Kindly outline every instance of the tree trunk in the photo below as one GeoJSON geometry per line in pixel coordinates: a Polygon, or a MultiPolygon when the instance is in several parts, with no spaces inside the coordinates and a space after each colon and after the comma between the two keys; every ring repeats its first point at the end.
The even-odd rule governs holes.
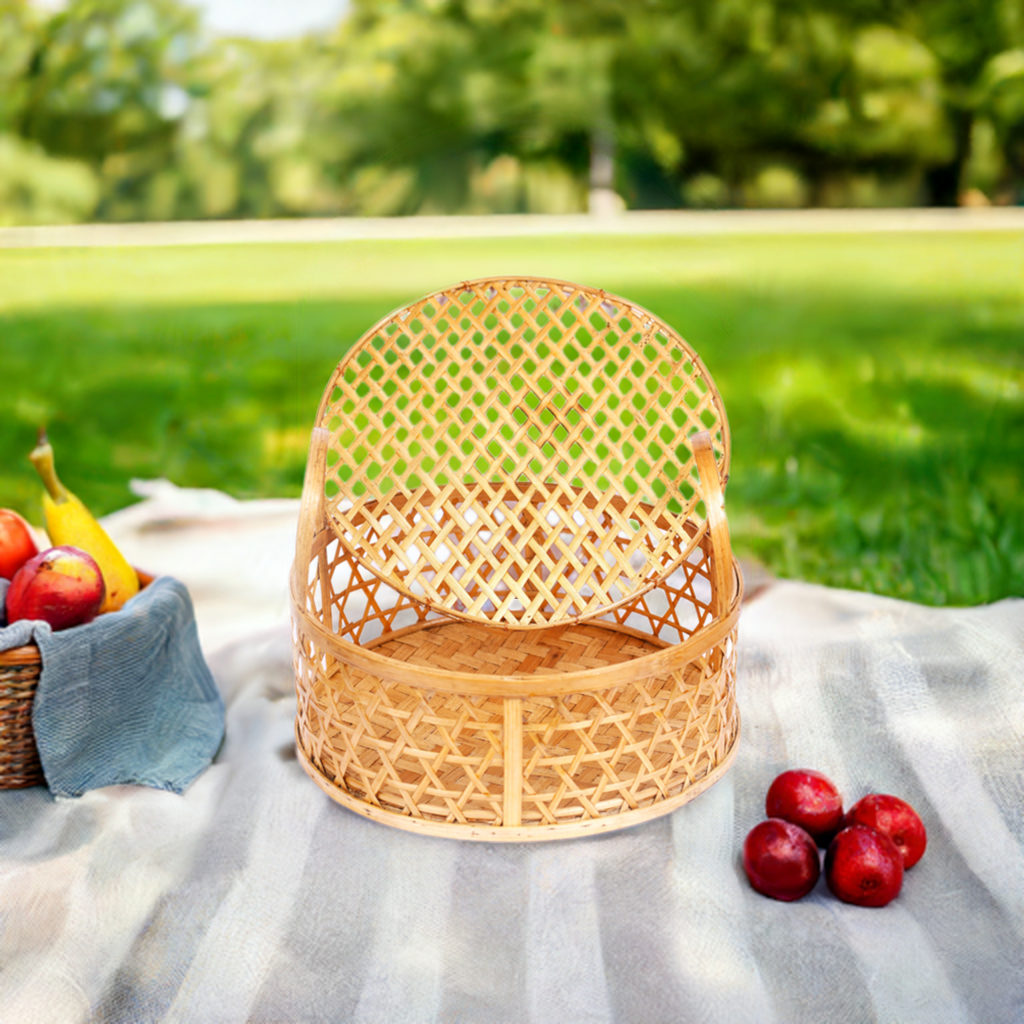
{"type": "Polygon", "coordinates": [[[926,172],[925,179],[928,192],[929,205],[939,207],[954,207],[958,205],[961,191],[963,174],[970,152],[971,138],[973,123],[973,112],[963,109],[952,111],[954,138],[954,155],[948,163],[931,168],[926,172]]]}
{"type": "Polygon", "coordinates": [[[588,208],[590,213],[599,216],[611,215],[620,212],[623,207],[622,199],[614,192],[615,152],[615,139],[610,125],[604,123],[599,125],[592,131],[589,176],[589,185],[588,208]]]}

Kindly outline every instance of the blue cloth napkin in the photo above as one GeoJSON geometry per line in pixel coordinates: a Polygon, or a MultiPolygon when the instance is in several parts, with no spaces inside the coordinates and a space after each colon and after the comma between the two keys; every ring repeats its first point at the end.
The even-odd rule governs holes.
{"type": "MultiPolygon", "coordinates": [[[[0,651],[35,641],[42,659],[42,670],[33,707],[33,728],[46,781],[53,795],[74,796],[108,785],[137,784],[180,793],[208,766],[219,748],[224,732],[224,704],[200,649],[191,600],[185,585],[170,577],[159,577],[118,611],[102,615],[89,624],[54,633],[46,622],[20,621],[0,629],[0,651]]],[[[7,588],[0,586],[0,608],[7,588]]]]}

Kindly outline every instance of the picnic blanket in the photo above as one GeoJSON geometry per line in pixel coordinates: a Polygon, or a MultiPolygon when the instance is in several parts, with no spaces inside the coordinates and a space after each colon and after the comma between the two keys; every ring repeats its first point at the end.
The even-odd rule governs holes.
{"type": "Polygon", "coordinates": [[[101,788],[74,800],[55,800],[44,788],[0,792],[0,1019],[11,1022],[144,1021],[221,1022],[706,1022],[1020,1022],[1024,1015],[1024,600],[973,609],[932,609],[858,593],[777,580],[745,606],[740,627],[738,683],[743,733],[735,766],[718,785],[669,816],[615,833],[542,844],[472,843],[414,835],[369,821],[334,804],[302,773],[293,749],[294,702],[286,588],[297,514],[296,502],[240,503],[221,495],[152,484],[146,500],[106,521],[133,564],[182,579],[193,597],[201,642],[227,708],[227,737],[213,765],[181,795],[131,786],[101,788]],[[822,881],[808,898],[787,905],[751,891],[738,860],[743,837],[764,815],[764,793],[773,777],[787,767],[813,767],[830,775],[850,802],[870,791],[898,794],[917,807],[929,830],[929,848],[896,901],[882,909],[856,908],[833,899],[822,881]]]}

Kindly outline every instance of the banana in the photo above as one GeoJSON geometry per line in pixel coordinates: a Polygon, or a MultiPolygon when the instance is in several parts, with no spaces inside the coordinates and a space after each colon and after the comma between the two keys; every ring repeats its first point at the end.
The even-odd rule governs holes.
{"type": "Polygon", "coordinates": [[[140,589],[138,576],[105,531],[81,501],[64,487],[55,471],[53,450],[46,437],[45,431],[40,431],[37,447],[28,455],[44,483],[43,506],[48,536],[54,546],[71,545],[79,548],[93,557],[99,566],[104,579],[106,594],[100,613],[117,610],[140,589]]]}

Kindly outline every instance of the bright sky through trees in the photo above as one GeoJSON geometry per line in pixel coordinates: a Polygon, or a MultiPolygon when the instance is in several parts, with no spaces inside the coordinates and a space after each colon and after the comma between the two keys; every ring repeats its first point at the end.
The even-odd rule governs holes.
{"type": "Polygon", "coordinates": [[[333,27],[347,8],[347,0],[291,0],[284,2],[277,0],[191,0],[191,4],[203,12],[205,24],[214,32],[227,36],[240,36],[263,39],[281,39],[333,27]]]}

